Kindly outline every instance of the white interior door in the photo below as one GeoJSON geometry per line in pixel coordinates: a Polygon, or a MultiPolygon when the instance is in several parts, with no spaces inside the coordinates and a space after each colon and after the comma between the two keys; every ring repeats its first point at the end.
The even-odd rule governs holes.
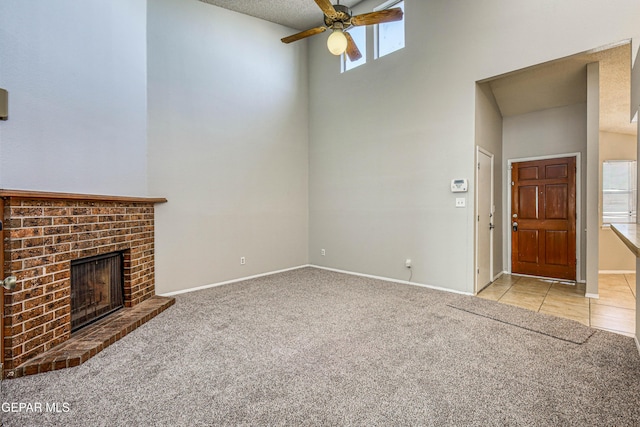
{"type": "Polygon", "coordinates": [[[493,191],[493,155],[485,150],[478,148],[477,159],[478,159],[477,170],[477,198],[476,203],[477,209],[476,213],[477,221],[477,246],[476,250],[477,258],[477,269],[476,292],[478,292],[490,283],[493,277],[493,232],[494,228],[493,219],[494,214],[493,191]]]}

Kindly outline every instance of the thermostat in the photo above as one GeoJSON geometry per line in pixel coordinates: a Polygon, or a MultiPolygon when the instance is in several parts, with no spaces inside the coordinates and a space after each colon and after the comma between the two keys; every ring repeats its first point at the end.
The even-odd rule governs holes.
{"type": "Polygon", "coordinates": [[[453,179],[451,182],[451,192],[457,193],[460,192],[467,192],[468,190],[468,180],[466,179],[453,179]]]}

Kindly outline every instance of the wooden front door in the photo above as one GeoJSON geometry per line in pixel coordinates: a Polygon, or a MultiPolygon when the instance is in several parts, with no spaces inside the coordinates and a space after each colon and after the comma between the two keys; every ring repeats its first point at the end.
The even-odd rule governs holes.
{"type": "Polygon", "coordinates": [[[524,162],[512,164],[512,273],[572,280],[576,280],[576,157],[563,158],[524,162]]]}

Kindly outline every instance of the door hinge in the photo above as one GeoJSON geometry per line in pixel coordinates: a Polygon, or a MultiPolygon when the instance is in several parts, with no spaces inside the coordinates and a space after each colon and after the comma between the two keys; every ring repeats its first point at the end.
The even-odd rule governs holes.
{"type": "Polygon", "coordinates": [[[513,187],[515,185],[514,181],[512,181],[511,184],[513,187]]]}
{"type": "Polygon", "coordinates": [[[480,170],[480,163],[477,164],[478,170],[480,170]]]}

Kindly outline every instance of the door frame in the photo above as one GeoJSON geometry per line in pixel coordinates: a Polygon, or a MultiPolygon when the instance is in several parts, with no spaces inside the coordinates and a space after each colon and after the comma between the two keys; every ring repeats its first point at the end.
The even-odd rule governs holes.
{"type": "Polygon", "coordinates": [[[511,203],[512,199],[511,172],[513,163],[561,158],[568,157],[576,157],[576,282],[584,282],[581,275],[581,263],[583,253],[581,245],[581,235],[583,231],[581,223],[582,211],[581,201],[582,197],[581,157],[582,153],[578,152],[573,153],[557,154],[531,157],[508,159],[507,164],[507,170],[505,175],[506,193],[507,202],[504,209],[506,212],[503,231],[506,236],[506,248],[505,255],[507,259],[507,273],[512,274],[512,261],[511,257],[512,249],[511,220],[511,203]]]}
{"type": "MultiPolygon", "coordinates": [[[[494,216],[494,223],[495,221],[495,215],[494,184],[495,174],[494,165],[495,157],[493,153],[477,145],[476,155],[475,182],[476,182],[475,201],[474,223],[475,225],[475,256],[474,293],[478,293],[478,275],[479,261],[478,257],[479,249],[479,230],[477,218],[479,214],[478,210],[479,204],[480,189],[479,184],[479,157],[482,153],[490,158],[490,204],[492,213],[494,216]]],[[[494,273],[493,269],[494,259],[494,229],[490,233],[489,240],[490,244],[489,265],[489,275],[492,281],[494,280],[494,273]]]]}

